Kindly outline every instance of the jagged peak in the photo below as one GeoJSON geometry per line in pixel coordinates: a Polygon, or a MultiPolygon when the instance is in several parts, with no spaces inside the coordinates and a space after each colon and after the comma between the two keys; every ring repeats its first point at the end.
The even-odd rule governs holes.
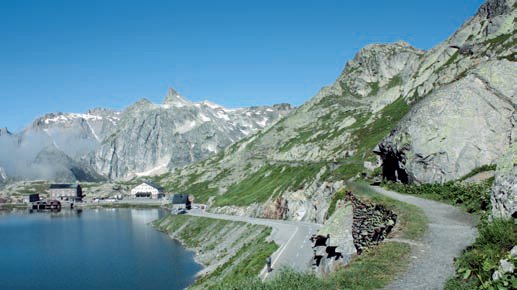
{"type": "Polygon", "coordinates": [[[381,87],[388,84],[391,80],[395,78],[395,83],[400,82],[409,75],[408,70],[412,70],[412,65],[426,52],[414,47],[404,41],[398,41],[391,43],[380,43],[367,45],[358,51],[352,60],[347,61],[344,69],[341,74],[333,85],[320,91],[317,95],[335,94],[340,95],[346,92],[348,95],[365,97],[376,95],[381,87]]]}
{"type": "Polygon", "coordinates": [[[480,6],[476,14],[479,17],[485,19],[491,19],[497,16],[509,13],[515,5],[515,0],[488,0],[480,6]]]}
{"type": "Polygon", "coordinates": [[[424,51],[415,47],[410,45],[407,41],[400,40],[392,43],[379,43],[369,44],[365,46],[355,55],[354,59],[358,59],[365,55],[368,55],[372,53],[381,52],[391,51],[396,52],[400,50],[409,50],[413,51],[417,53],[424,53],[424,51]]]}
{"type": "Polygon", "coordinates": [[[163,105],[168,106],[173,106],[180,107],[193,104],[188,100],[184,99],[174,88],[170,87],[168,92],[163,102],[163,105]]]}
{"type": "Polygon", "coordinates": [[[421,55],[425,53],[425,51],[414,47],[408,43],[402,40],[392,43],[382,43],[370,44],[365,46],[357,52],[353,59],[347,62],[343,71],[339,79],[345,76],[361,67],[365,66],[367,63],[371,63],[372,59],[377,59],[377,56],[382,55],[388,56],[397,54],[402,53],[408,53],[416,55],[421,55]]]}

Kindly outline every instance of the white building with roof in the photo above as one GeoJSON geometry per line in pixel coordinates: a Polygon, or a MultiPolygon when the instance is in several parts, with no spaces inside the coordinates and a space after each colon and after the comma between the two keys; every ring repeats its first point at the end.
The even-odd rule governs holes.
{"type": "Polygon", "coordinates": [[[131,190],[131,196],[134,198],[138,198],[159,199],[165,197],[165,195],[162,187],[151,182],[144,182],[142,183],[131,190]]]}

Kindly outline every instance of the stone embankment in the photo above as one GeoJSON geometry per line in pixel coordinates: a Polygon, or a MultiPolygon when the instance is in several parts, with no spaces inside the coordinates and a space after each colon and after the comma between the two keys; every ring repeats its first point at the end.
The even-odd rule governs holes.
{"type": "Polygon", "coordinates": [[[372,246],[377,245],[386,238],[397,222],[397,216],[393,211],[386,209],[383,205],[364,202],[359,199],[349,191],[344,199],[352,203],[353,211],[353,228],[352,232],[355,246],[358,254],[361,254],[363,250],[372,246]]]}

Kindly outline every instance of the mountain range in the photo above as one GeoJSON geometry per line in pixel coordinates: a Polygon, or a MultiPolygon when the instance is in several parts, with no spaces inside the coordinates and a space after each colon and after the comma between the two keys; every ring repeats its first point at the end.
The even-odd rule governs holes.
{"type": "Polygon", "coordinates": [[[98,181],[126,179],[137,176],[155,174],[205,158],[220,151],[227,146],[272,124],[289,112],[293,108],[287,104],[234,109],[230,109],[208,102],[193,103],[180,96],[175,90],[171,88],[162,104],[154,104],[148,100],[142,99],[121,112],[97,108],[83,114],[71,113],[51,113],[38,118],[29,126],[19,133],[14,134],[5,128],[0,130],[0,157],[1,179],[28,180],[42,179],[54,181],[98,181]]]}

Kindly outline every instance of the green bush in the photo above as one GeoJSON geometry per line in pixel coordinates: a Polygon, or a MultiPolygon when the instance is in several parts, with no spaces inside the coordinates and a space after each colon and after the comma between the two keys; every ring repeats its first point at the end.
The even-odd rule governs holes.
{"type": "MultiPolygon", "coordinates": [[[[466,249],[462,255],[457,258],[455,263],[457,268],[455,277],[448,281],[445,288],[448,289],[516,289],[517,285],[517,275],[514,273],[506,274],[503,278],[498,281],[492,281],[491,277],[494,271],[498,268],[500,259],[507,258],[510,249],[517,244],[517,224],[512,220],[505,220],[497,219],[490,223],[485,220],[479,226],[479,236],[473,245],[466,249]]],[[[517,262],[514,258],[513,263],[517,262]]]]}
{"type": "Polygon", "coordinates": [[[463,181],[479,173],[489,171],[496,170],[496,165],[494,164],[488,164],[476,168],[466,175],[459,179],[459,181],[463,181]]]}
{"type": "Polygon", "coordinates": [[[410,194],[422,197],[445,202],[462,207],[469,213],[482,213],[488,210],[490,206],[490,189],[494,179],[490,179],[479,184],[456,182],[449,182],[442,184],[434,183],[436,184],[407,185],[389,182],[384,184],[387,188],[401,193],[410,194]]]}

